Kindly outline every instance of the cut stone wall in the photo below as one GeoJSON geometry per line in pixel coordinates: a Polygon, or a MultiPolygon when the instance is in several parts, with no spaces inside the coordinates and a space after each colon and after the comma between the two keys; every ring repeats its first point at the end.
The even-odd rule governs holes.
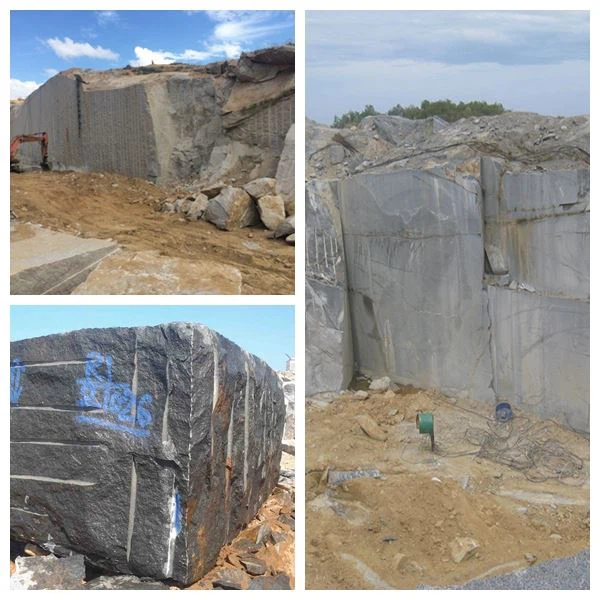
{"type": "Polygon", "coordinates": [[[432,173],[405,170],[387,174],[358,176],[343,180],[338,185],[342,218],[353,335],[354,359],[357,371],[372,377],[387,375],[399,383],[435,388],[453,395],[466,395],[486,400],[493,398],[491,367],[489,352],[489,319],[485,304],[485,292],[482,288],[483,268],[483,247],[480,192],[477,180],[468,177],[456,182],[432,173]]]}
{"type": "Polygon", "coordinates": [[[189,583],[198,579],[214,565],[220,549],[253,518],[278,481],[285,408],[283,393],[277,374],[262,361],[202,325],[170,324],[153,327],[93,329],[20,341],[11,343],[11,537],[25,541],[33,541],[59,554],[71,551],[84,554],[92,564],[113,571],[189,583]]]}
{"type": "Polygon", "coordinates": [[[548,418],[556,418],[578,429],[589,431],[589,171],[585,169],[509,171],[503,161],[486,157],[481,160],[481,186],[475,178],[447,172],[403,169],[386,173],[357,175],[334,182],[308,184],[306,208],[307,296],[307,395],[346,387],[349,367],[371,377],[386,375],[399,383],[437,389],[445,393],[487,401],[506,400],[548,418]],[[334,237],[331,230],[343,232],[343,248],[316,260],[317,250],[334,237]],[[349,303],[350,317],[341,309],[349,303]],[[349,352],[342,353],[342,339],[349,352]]]}
{"type": "MultiPolygon", "coordinates": [[[[260,69],[263,60],[271,60],[274,77],[265,80],[249,81],[242,78],[235,61],[208,66],[168,65],[106,71],[71,69],[51,78],[21,104],[11,108],[11,136],[42,131],[49,133],[49,160],[54,168],[113,172],[164,183],[195,178],[206,184],[220,181],[240,185],[259,177],[275,177],[287,132],[294,121],[294,47],[285,45],[244,56],[245,70],[251,64],[260,69]]],[[[39,144],[22,144],[19,154],[24,160],[40,163],[39,144]]]]}

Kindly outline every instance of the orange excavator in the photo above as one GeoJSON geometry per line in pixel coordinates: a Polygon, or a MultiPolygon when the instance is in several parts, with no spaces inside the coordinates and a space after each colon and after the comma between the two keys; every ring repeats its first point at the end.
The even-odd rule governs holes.
{"type": "Polygon", "coordinates": [[[48,134],[45,132],[37,132],[39,133],[17,135],[12,138],[10,144],[10,170],[16,172],[22,172],[19,159],[17,155],[20,145],[27,142],[40,142],[42,158],[40,165],[42,170],[46,171],[50,170],[50,165],[48,161],[48,134]]]}

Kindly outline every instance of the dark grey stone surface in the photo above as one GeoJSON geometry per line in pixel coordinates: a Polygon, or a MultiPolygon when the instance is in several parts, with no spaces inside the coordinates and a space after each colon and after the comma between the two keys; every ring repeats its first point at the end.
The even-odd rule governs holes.
{"type": "MultiPolygon", "coordinates": [[[[583,590],[590,589],[590,551],[586,550],[574,556],[549,560],[515,572],[484,579],[471,581],[461,586],[454,586],[448,589],[482,590],[583,590]]],[[[432,589],[434,588],[423,587],[419,589],[432,589]]]]}
{"type": "Polygon", "coordinates": [[[277,483],[285,412],[283,393],[276,373],[260,360],[204,326],[180,323],[152,327],[89,329],[11,343],[11,537],[33,541],[56,553],[65,548],[85,555],[91,563],[110,571],[189,583],[198,579],[213,566],[220,549],[249,522],[277,483]]]}

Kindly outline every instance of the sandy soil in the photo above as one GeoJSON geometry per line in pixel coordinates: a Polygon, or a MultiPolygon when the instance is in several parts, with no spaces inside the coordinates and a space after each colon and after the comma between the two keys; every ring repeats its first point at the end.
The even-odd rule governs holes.
{"type": "Polygon", "coordinates": [[[156,250],[168,257],[199,258],[233,266],[240,270],[243,279],[242,294],[294,294],[294,248],[281,240],[267,239],[268,230],[256,227],[232,232],[221,231],[205,221],[188,222],[179,215],[159,213],[160,204],[172,191],[141,180],[108,173],[42,172],[11,174],[11,208],[18,221],[37,223],[49,228],[88,237],[114,240],[129,250],[156,250]]]}
{"type": "Polygon", "coordinates": [[[485,439],[481,432],[501,432],[485,412],[485,405],[463,401],[456,403],[442,396],[411,389],[386,396],[378,395],[363,401],[347,396],[329,402],[309,402],[306,415],[307,446],[306,465],[307,512],[306,535],[306,582],[309,589],[354,588],[414,588],[418,585],[446,586],[515,570],[536,561],[571,555],[589,546],[589,440],[552,422],[517,413],[506,440],[511,451],[483,458],[484,453],[475,442],[485,439]],[[332,470],[369,469],[379,469],[382,477],[354,479],[338,486],[327,483],[332,470]],[[434,411],[437,449],[432,453],[429,437],[419,435],[414,421],[418,410],[434,411]],[[458,537],[472,538],[480,545],[474,554],[458,564],[452,559],[451,544],[458,537]],[[355,419],[360,415],[371,416],[388,438],[381,442],[366,435],[355,419]],[[534,454],[533,449],[545,449],[536,454],[535,465],[519,471],[497,461],[501,458],[515,464],[534,454]],[[560,469],[566,475],[561,481],[548,477],[560,469]]]}

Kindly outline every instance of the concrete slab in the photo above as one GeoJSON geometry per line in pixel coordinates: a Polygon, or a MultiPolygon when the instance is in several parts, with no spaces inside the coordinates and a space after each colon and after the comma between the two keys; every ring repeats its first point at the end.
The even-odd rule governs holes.
{"type": "Polygon", "coordinates": [[[69,234],[48,230],[39,225],[20,223],[12,223],[11,228],[11,294],[69,294],[78,285],[84,281],[92,269],[96,267],[103,258],[116,251],[118,247],[114,241],[89,238],[85,239],[69,234]]]}

